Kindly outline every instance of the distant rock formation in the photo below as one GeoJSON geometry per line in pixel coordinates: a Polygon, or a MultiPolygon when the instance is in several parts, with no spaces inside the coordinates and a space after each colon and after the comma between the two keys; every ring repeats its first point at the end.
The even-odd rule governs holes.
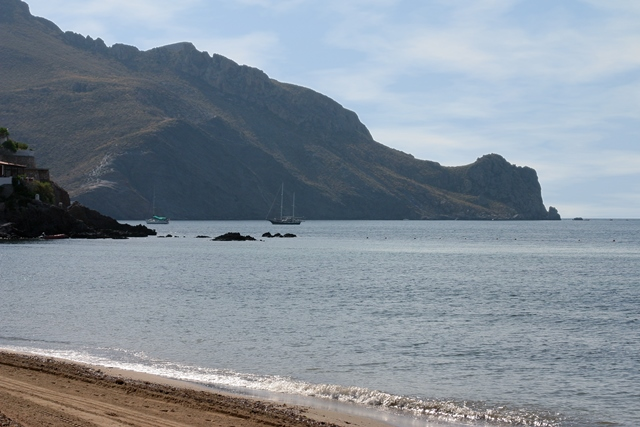
{"type": "Polygon", "coordinates": [[[328,97],[307,88],[276,81],[257,68],[240,65],[220,55],[197,51],[191,43],[179,43],[145,51],[118,43],[109,48],[102,40],[63,31],[46,19],[32,17],[26,4],[18,0],[0,0],[0,53],[3,65],[0,69],[0,117],[16,136],[33,146],[73,199],[114,218],[143,219],[151,214],[154,197],[156,213],[176,219],[265,219],[283,182],[287,201],[296,193],[296,214],[307,219],[444,219],[527,220],[560,219],[556,209],[545,209],[536,172],[532,168],[514,166],[496,153],[481,157],[469,166],[449,167],[414,157],[376,142],[358,116],[328,97]]]}
{"type": "Polygon", "coordinates": [[[527,167],[519,167],[508,163],[502,156],[495,154],[490,154],[481,157],[471,165],[457,168],[462,172],[460,181],[451,189],[455,192],[476,196],[475,203],[481,206],[485,205],[489,206],[496,202],[512,208],[514,212],[510,218],[507,213],[505,219],[561,219],[555,207],[550,207],[548,212],[544,207],[541,195],[541,189],[535,169],[527,167]]]}
{"type": "Polygon", "coordinates": [[[550,220],[561,220],[561,217],[558,211],[555,207],[551,206],[550,205],[546,220],[547,219],[550,220]]]}

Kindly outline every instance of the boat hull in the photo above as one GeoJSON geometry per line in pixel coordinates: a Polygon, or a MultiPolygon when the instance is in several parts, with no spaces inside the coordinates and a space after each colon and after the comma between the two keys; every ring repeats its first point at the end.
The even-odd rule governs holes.
{"type": "Polygon", "coordinates": [[[302,222],[301,220],[293,219],[281,219],[283,220],[277,219],[270,219],[269,221],[274,225],[298,225],[302,222]]]}

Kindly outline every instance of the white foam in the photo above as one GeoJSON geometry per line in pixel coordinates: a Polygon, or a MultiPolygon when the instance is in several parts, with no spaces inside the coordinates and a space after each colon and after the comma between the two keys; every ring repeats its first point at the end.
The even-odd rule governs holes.
{"type": "MultiPolygon", "coordinates": [[[[396,416],[393,425],[411,426],[415,420],[444,422],[448,425],[466,425],[485,426],[504,424],[518,426],[551,427],[560,425],[560,420],[553,414],[543,415],[521,410],[513,410],[503,407],[484,407],[480,404],[469,405],[465,402],[457,402],[450,400],[426,400],[413,397],[401,396],[360,387],[329,384],[314,384],[280,376],[269,376],[235,372],[230,370],[200,367],[178,364],[152,359],[142,352],[131,352],[121,349],[103,349],[126,360],[117,360],[84,352],[69,350],[36,349],[24,347],[5,347],[10,350],[58,358],[75,362],[114,368],[210,386],[214,388],[246,393],[251,390],[262,396],[272,398],[276,395],[320,399],[324,401],[351,405],[370,411],[374,408],[387,416],[396,416]],[[403,421],[398,415],[406,417],[403,421]]],[[[293,401],[285,398],[276,400],[293,401]]],[[[384,418],[378,414],[377,418],[384,418]]],[[[345,407],[339,409],[344,411],[345,407]]]]}

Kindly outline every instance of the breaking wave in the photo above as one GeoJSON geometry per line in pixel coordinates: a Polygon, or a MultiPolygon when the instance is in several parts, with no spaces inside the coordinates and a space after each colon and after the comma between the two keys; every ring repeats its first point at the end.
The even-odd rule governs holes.
{"type": "Polygon", "coordinates": [[[315,384],[281,376],[269,376],[235,372],[230,370],[190,366],[151,359],[141,352],[135,352],[119,349],[99,349],[97,354],[72,350],[48,350],[19,347],[5,347],[11,350],[59,358],[71,361],[149,374],[204,385],[221,390],[244,393],[254,391],[330,400],[410,417],[459,425],[492,426],[515,426],[556,427],[565,426],[564,419],[558,414],[530,409],[516,409],[505,406],[491,405],[481,402],[467,402],[446,399],[442,400],[396,395],[382,391],[353,386],[346,386],[331,384],[315,384]]]}

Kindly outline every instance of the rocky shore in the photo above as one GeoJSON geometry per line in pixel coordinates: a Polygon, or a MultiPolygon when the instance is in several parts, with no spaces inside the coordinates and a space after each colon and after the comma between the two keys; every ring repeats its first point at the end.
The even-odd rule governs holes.
{"type": "Polygon", "coordinates": [[[13,240],[38,238],[44,235],[64,235],[71,238],[83,238],[87,239],[106,238],[119,239],[133,237],[145,237],[151,235],[156,235],[156,231],[142,225],[134,226],[120,223],[114,219],[86,207],[76,202],[67,208],[60,207],[35,200],[8,207],[6,203],[0,204],[0,239],[13,240]]]}

